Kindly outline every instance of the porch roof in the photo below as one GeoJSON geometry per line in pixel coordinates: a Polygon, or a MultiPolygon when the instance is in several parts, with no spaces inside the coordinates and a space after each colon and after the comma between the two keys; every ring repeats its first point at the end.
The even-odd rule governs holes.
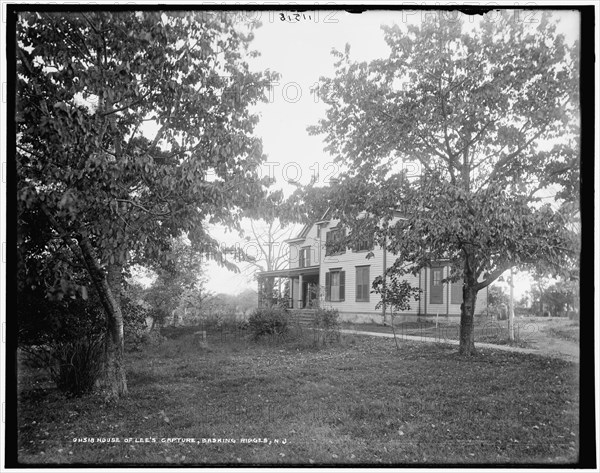
{"type": "Polygon", "coordinates": [[[318,265],[308,267],[287,269],[270,271],[263,271],[258,273],[258,277],[292,277],[302,275],[319,275],[320,266],[318,265]]]}

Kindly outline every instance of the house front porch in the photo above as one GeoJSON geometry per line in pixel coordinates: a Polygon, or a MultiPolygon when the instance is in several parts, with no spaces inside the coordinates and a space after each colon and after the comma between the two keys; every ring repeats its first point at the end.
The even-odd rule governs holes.
{"type": "Polygon", "coordinates": [[[271,271],[266,271],[258,273],[258,306],[262,307],[274,304],[281,300],[285,300],[288,307],[292,309],[316,309],[319,305],[320,292],[319,277],[319,266],[308,266],[308,267],[271,271]]]}

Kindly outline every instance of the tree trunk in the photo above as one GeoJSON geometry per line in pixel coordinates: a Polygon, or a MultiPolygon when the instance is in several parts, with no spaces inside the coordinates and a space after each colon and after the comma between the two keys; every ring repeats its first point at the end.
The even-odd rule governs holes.
{"type": "Polygon", "coordinates": [[[105,339],[105,374],[107,383],[113,396],[117,397],[124,396],[128,394],[124,364],[124,348],[123,319],[120,301],[120,294],[122,278],[121,271],[123,266],[114,264],[109,266],[107,275],[100,266],[94,254],[93,248],[87,238],[80,238],[79,245],[84,261],[99,296],[107,318],[107,329],[105,339]]]}
{"type": "Polygon", "coordinates": [[[118,264],[110,264],[107,269],[107,280],[111,295],[114,300],[113,309],[108,315],[107,320],[106,353],[106,371],[107,379],[113,395],[117,397],[126,395],[128,391],[127,387],[124,360],[124,333],[123,316],[121,308],[122,265],[118,264]]]}
{"type": "Polygon", "coordinates": [[[467,282],[463,288],[463,302],[461,306],[460,338],[459,353],[468,356],[476,354],[474,342],[474,313],[477,293],[474,288],[472,278],[465,277],[465,281],[469,281],[471,284],[467,282]]]}

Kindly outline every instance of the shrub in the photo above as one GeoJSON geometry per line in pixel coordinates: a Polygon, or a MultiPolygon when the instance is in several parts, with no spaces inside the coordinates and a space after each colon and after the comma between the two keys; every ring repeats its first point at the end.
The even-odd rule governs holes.
{"type": "Polygon", "coordinates": [[[149,338],[148,329],[146,321],[149,311],[128,297],[123,297],[122,302],[122,306],[124,333],[125,349],[128,351],[139,351],[143,344],[147,343],[149,338]]]}
{"type": "Polygon", "coordinates": [[[287,333],[288,329],[288,318],[286,310],[276,306],[256,309],[250,316],[248,320],[248,327],[255,339],[257,339],[263,335],[281,335],[287,333]]]}
{"type": "Polygon", "coordinates": [[[339,313],[337,309],[326,309],[320,308],[315,312],[314,319],[315,326],[322,329],[329,330],[339,330],[340,326],[339,313]]]}
{"type": "Polygon", "coordinates": [[[50,377],[60,391],[73,396],[79,396],[92,391],[101,375],[104,367],[104,342],[103,337],[96,334],[90,334],[77,340],[57,340],[44,345],[21,347],[26,355],[26,362],[28,366],[43,368],[47,371],[50,377]]]}
{"type": "Polygon", "coordinates": [[[153,329],[155,330],[146,331],[142,336],[140,341],[140,345],[148,345],[153,346],[160,345],[166,338],[159,329],[153,329]]]}
{"type": "Polygon", "coordinates": [[[19,321],[18,343],[21,350],[28,354],[28,364],[45,368],[59,390],[71,395],[80,395],[92,390],[102,371],[104,360],[103,336],[106,324],[104,314],[94,291],[90,291],[88,299],[64,297],[60,300],[48,299],[42,289],[35,290],[23,290],[19,295],[17,310],[19,321]]]}
{"type": "Polygon", "coordinates": [[[237,321],[237,327],[236,327],[238,331],[244,331],[249,329],[249,323],[247,319],[241,319],[237,321]]]}
{"type": "Polygon", "coordinates": [[[104,345],[102,337],[95,336],[91,336],[77,341],[72,341],[59,344],[53,347],[53,357],[57,363],[56,368],[49,370],[59,390],[77,396],[87,393],[93,390],[97,381],[102,373],[104,363],[104,345]]]}
{"type": "Polygon", "coordinates": [[[340,328],[339,313],[337,309],[327,309],[319,308],[315,313],[313,321],[314,335],[313,339],[316,345],[325,345],[332,342],[338,342],[340,339],[340,328]]]}

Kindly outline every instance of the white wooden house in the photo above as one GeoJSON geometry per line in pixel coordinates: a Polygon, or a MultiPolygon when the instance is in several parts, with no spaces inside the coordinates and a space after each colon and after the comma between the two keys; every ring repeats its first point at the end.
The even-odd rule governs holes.
{"type": "MultiPolygon", "coordinates": [[[[337,220],[325,218],[310,225],[305,225],[297,237],[289,240],[289,269],[258,273],[259,282],[265,278],[286,278],[288,282],[288,302],[290,309],[309,310],[319,307],[338,309],[341,320],[366,323],[371,322],[382,323],[385,309],[390,313],[391,307],[375,309],[381,297],[371,292],[373,280],[384,273],[384,268],[392,265],[396,259],[393,254],[377,246],[372,247],[367,243],[357,248],[334,252],[326,245],[327,241],[343,238],[344,231],[337,220]]],[[[410,310],[394,313],[396,320],[416,320],[425,316],[460,316],[460,308],[462,301],[462,281],[447,283],[440,282],[449,275],[449,267],[441,262],[421,270],[417,276],[408,275],[404,278],[413,286],[422,290],[420,301],[410,301],[410,310]]],[[[478,294],[476,313],[485,313],[487,306],[487,291],[483,290],[478,294]]]]}

